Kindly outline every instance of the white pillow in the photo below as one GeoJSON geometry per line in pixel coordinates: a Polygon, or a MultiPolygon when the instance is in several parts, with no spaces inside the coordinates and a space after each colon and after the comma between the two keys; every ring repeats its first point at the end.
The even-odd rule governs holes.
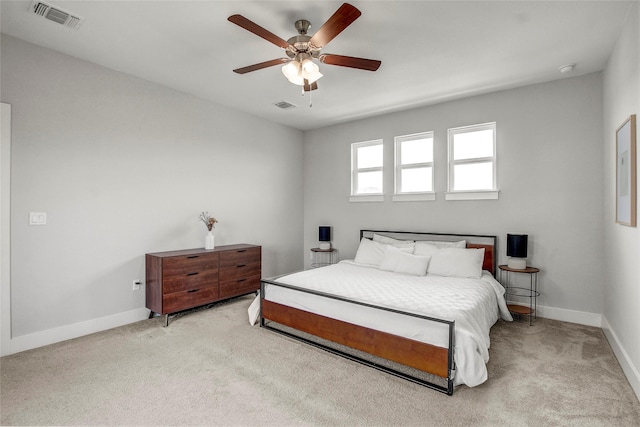
{"type": "Polygon", "coordinates": [[[383,258],[379,265],[379,269],[387,271],[393,271],[395,268],[399,260],[401,252],[399,249],[389,245],[385,245],[385,248],[383,254],[383,258]]]}
{"type": "Polygon", "coordinates": [[[395,239],[388,237],[374,234],[372,240],[377,243],[380,243],[386,245],[391,245],[395,247],[402,248],[410,248],[412,253],[416,243],[412,240],[401,240],[395,239]]]}
{"type": "Polygon", "coordinates": [[[373,237],[373,241],[385,244],[390,244],[409,243],[414,243],[414,241],[412,240],[401,240],[377,234],[374,233],[373,237]]]}
{"type": "Polygon", "coordinates": [[[427,244],[428,244],[442,248],[448,247],[461,248],[466,248],[466,240],[462,240],[460,241],[422,241],[427,244]]]}
{"type": "Polygon", "coordinates": [[[431,256],[442,248],[438,246],[430,244],[424,241],[418,241],[415,243],[414,252],[413,250],[414,255],[424,255],[431,256]]]}
{"type": "MultiPolygon", "coordinates": [[[[361,241],[355,257],[354,262],[378,267],[382,261],[385,247],[390,246],[363,237],[361,241]]],[[[400,246],[398,249],[404,252],[413,253],[413,242],[411,242],[411,246],[405,247],[401,244],[394,244],[393,247],[400,246]]]]}
{"type": "Polygon", "coordinates": [[[440,241],[415,241],[414,254],[419,255],[432,255],[439,250],[443,248],[449,247],[462,248],[466,248],[466,240],[456,242],[440,241]]]}
{"type": "Polygon", "coordinates": [[[258,290],[258,294],[250,305],[248,309],[249,323],[253,326],[257,322],[259,317],[260,317],[260,297],[259,292],[258,290]]]}
{"type": "Polygon", "coordinates": [[[405,252],[401,249],[388,245],[387,245],[384,252],[383,258],[379,267],[382,270],[391,271],[399,273],[421,276],[426,275],[430,257],[428,256],[418,256],[405,252]]]}
{"type": "Polygon", "coordinates": [[[447,248],[443,248],[432,255],[428,267],[427,273],[442,276],[469,278],[480,278],[482,274],[482,268],[485,248],[475,249],[447,248]]]}

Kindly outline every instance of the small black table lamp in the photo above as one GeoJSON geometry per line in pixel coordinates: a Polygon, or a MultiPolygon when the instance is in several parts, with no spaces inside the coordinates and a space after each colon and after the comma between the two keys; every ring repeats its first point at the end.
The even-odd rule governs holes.
{"type": "Polygon", "coordinates": [[[331,249],[331,227],[329,226],[320,226],[319,229],[319,239],[320,243],[319,248],[322,250],[327,250],[331,249]]]}
{"type": "Polygon", "coordinates": [[[526,269],[527,258],[528,235],[524,234],[507,234],[507,256],[510,257],[508,261],[508,267],[514,269],[522,270],[526,269]]]}

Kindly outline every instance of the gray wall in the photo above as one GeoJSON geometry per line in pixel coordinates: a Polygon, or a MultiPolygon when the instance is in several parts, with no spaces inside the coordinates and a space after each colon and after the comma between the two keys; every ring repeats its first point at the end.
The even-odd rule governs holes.
{"type": "Polygon", "coordinates": [[[215,231],[216,244],[252,243],[263,246],[263,276],[301,269],[302,235],[302,132],[219,106],[209,102],[3,35],[2,40],[2,101],[11,104],[13,122],[11,196],[11,272],[12,334],[13,338],[126,313],[144,311],[144,290],[132,292],[132,280],[144,278],[144,253],[204,246],[205,227],[196,217],[202,211],[208,211],[220,220],[215,231]],[[28,226],[29,212],[47,212],[47,226],[28,226]]]}
{"type": "MultiPolygon", "coordinates": [[[[603,327],[636,393],[640,399],[640,334],[638,330],[638,308],[640,304],[640,231],[638,227],[626,227],[615,223],[615,202],[616,198],[615,175],[615,130],[632,114],[636,114],[636,125],[640,125],[640,4],[636,2],[627,18],[622,34],[610,58],[604,74],[604,132],[602,153],[604,160],[604,193],[605,215],[604,219],[605,239],[605,268],[603,320],[603,327]]],[[[637,148],[640,148],[640,140],[637,140],[637,148]]],[[[637,165],[640,166],[640,159],[636,159],[637,165]]]]}
{"type": "Polygon", "coordinates": [[[317,247],[317,225],[333,225],[333,245],[339,250],[342,259],[353,257],[358,246],[358,232],[361,228],[490,234],[499,236],[499,259],[505,263],[506,233],[515,231],[529,233],[529,263],[540,268],[541,314],[551,317],[599,325],[603,294],[603,244],[602,75],[598,73],[460,100],[311,131],[305,133],[304,248],[317,247]],[[447,128],[497,121],[497,140],[499,200],[473,201],[444,201],[444,193],[447,188],[447,128]],[[436,200],[429,202],[391,202],[393,187],[393,136],[435,130],[435,178],[436,200]],[[350,203],[350,143],[383,137],[385,154],[385,201],[376,203],[350,203]]]}

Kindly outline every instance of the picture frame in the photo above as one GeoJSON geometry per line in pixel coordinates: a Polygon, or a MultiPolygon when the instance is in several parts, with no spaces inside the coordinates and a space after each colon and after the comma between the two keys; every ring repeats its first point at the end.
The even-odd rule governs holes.
{"type": "Polygon", "coordinates": [[[616,223],[627,226],[635,227],[637,222],[637,216],[636,185],[637,181],[636,174],[636,115],[631,115],[617,128],[616,133],[616,223]]]}

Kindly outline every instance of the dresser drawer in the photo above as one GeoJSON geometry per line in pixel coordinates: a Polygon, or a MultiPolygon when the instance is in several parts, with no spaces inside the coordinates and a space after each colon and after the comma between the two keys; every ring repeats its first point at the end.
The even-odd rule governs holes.
{"type": "Polygon", "coordinates": [[[240,249],[225,251],[220,253],[220,267],[235,267],[241,264],[246,264],[251,262],[255,262],[260,263],[261,253],[261,247],[253,247],[251,248],[240,249]]]}
{"type": "Polygon", "coordinates": [[[238,279],[221,281],[219,285],[219,297],[222,299],[245,294],[257,291],[260,287],[260,274],[238,279]]]}
{"type": "Polygon", "coordinates": [[[195,289],[199,287],[216,285],[218,280],[218,269],[212,270],[194,271],[180,275],[174,275],[165,277],[162,287],[163,291],[163,294],[167,294],[195,289]]]}
{"type": "Polygon", "coordinates": [[[249,263],[242,263],[235,266],[229,267],[224,267],[220,269],[219,277],[221,282],[228,280],[232,280],[246,278],[252,276],[256,276],[260,277],[261,273],[261,266],[260,262],[251,262],[249,263]]]}
{"type": "Polygon", "coordinates": [[[197,254],[171,257],[163,259],[162,268],[162,273],[164,278],[175,276],[182,276],[186,274],[212,269],[217,269],[219,262],[219,253],[206,253],[204,254],[197,254]]]}
{"type": "Polygon", "coordinates": [[[163,295],[163,313],[172,313],[210,303],[218,300],[218,285],[212,286],[204,286],[190,290],[163,295]]]}

